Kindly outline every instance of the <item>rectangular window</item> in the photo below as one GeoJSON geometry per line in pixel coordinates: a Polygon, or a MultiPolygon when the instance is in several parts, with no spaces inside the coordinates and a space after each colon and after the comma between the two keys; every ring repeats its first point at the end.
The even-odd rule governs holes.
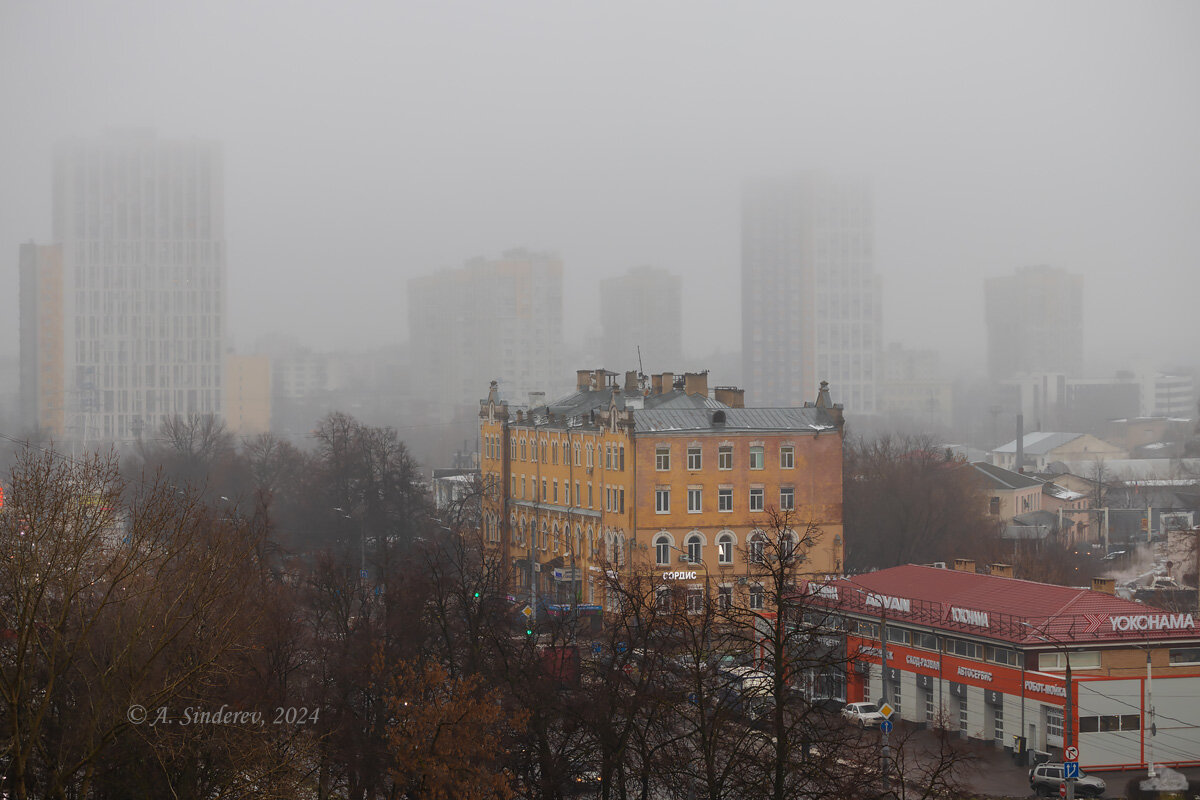
{"type": "Polygon", "coordinates": [[[524,498],[526,497],[526,477],[522,475],[521,480],[521,497],[524,498]]]}
{"type": "Polygon", "coordinates": [[[605,461],[604,463],[605,469],[612,469],[613,467],[612,460],[613,462],[612,453],[612,444],[605,444],[605,461]]]}
{"type": "Polygon", "coordinates": [[[898,680],[893,683],[889,682],[892,687],[892,691],[890,701],[894,708],[894,709],[898,719],[901,715],[902,701],[901,686],[901,682],[898,680]]]}
{"type": "Polygon", "coordinates": [[[551,450],[552,464],[557,465],[558,463],[558,450],[557,443],[553,443],[551,446],[551,450]]]}
{"type": "Polygon", "coordinates": [[[687,611],[690,613],[699,613],[703,607],[703,590],[699,588],[689,588],[686,595],[687,611]]]}
{"type": "Polygon", "coordinates": [[[587,446],[587,467],[590,468],[594,467],[594,449],[593,444],[589,443],[587,446]]]}
{"type": "Polygon", "coordinates": [[[624,446],[622,443],[619,447],[619,456],[618,471],[624,471],[625,467],[625,451],[624,446]]]}
{"type": "Polygon", "coordinates": [[[722,487],[718,489],[718,511],[723,512],[731,512],[733,509],[733,491],[732,487],[722,487]]]}
{"type": "Polygon", "coordinates": [[[670,512],[670,488],[658,487],[655,491],[656,513],[663,514],[670,512]]]}
{"type": "Polygon", "coordinates": [[[779,497],[779,511],[785,511],[794,510],[794,487],[781,487],[779,497]]]}
{"type": "Polygon", "coordinates": [[[764,591],[762,585],[756,585],[750,587],[749,600],[749,608],[756,610],[762,610],[764,607],[764,591]]]}
{"type": "Polygon", "coordinates": [[[1000,497],[991,497],[989,503],[989,515],[1000,515],[1000,497]]]}
{"type": "Polygon", "coordinates": [[[751,512],[762,511],[764,508],[764,489],[760,487],[758,488],[751,488],[749,494],[749,509],[751,512]]]}
{"type": "Polygon", "coordinates": [[[564,481],[563,487],[564,497],[564,505],[569,507],[571,504],[571,491],[570,484],[564,481]]]}
{"type": "Polygon", "coordinates": [[[656,471],[670,471],[670,451],[669,446],[658,446],[656,449],[656,471]]]}
{"type": "Polygon", "coordinates": [[[723,585],[718,588],[718,609],[724,611],[729,610],[732,606],[732,586],[723,585]]]}
{"type": "Polygon", "coordinates": [[[983,656],[983,648],[977,643],[959,639],[946,638],[945,641],[946,652],[956,655],[977,660],[982,660],[983,656]]]}
{"type": "Polygon", "coordinates": [[[590,481],[587,486],[588,488],[588,508],[593,508],[593,485],[590,481]]]}
{"type": "Polygon", "coordinates": [[[967,697],[961,697],[959,700],[959,729],[961,733],[967,733],[969,729],[969,707],[967,697]]]}
{"type": "Polygon", "coordinates": [[[702,492],[701,488],[695,487],[689,487],[687,491],[688,513],[700,513],[702,510],[702,492]]]}
{"type": "Polygon", "coordinates": [[[760,446],[752,446],[750,449],[749,468],[752,470],[762,470],[764,467],[764,447],[760,446]]]}
{"type": "Polygon", "coordinates": [[[791,446],[783,446],[780,450],[780,467],[783,469],[790,469],[794,468],[794,448],[791,446]]]}
{"type": "Polygon", "coordinates": [[[993,730],[994,740],[1000,743],[1004,743],[1004,716],[1002,704],[996,704],[992,706],[993,710],[993,730]]]}
{"type": "Polygon", "coordinates": [[[698,471],[702,469],[702,449],[698,446],[693,446],[688,448],[687,455],[687,467],[689,471],[698,471]]]}
{"type": "Polygon", "coordinates": [[[543,478],[541,481],[541,501],[544,502],[547,500],[547,494],[548,484],[547,479],[543,478]]]}
{"type": "Polygon", "coordinates": [[[986,660],[993,663],[1016,667],[1021,667],[1021,654],[1010,648],[992,646],[988,645],[985,649],[986,660]]]}
{"type": "Polygon", "coordinates": [[[725,445],[718,448],[718,469],[727,471],[733,469],[733,448],[729,445],[725,445]]]}
{"type": "Polygon", "coordinates": [[[934,696],[932,689],[925,689],[925,717],[927,722],[934,722],[936,713],[935,711],[934,696]]]}
{"type": "Polygon", "coordinates": [[[1189,648],[1172,648],[1169,652],[1169,664],[1174,665],[1180,665],[1200,663],[1200,647],[1193,647],[1189,648]]]}
{"type": "Polygon", "coordinates": [[[1054,737],[1061,740],[1063,733],[1063,712],[1062,708],[1043,705],[1043,711],[1046,722],[1046,733],[1048,737],[1054,737]]]}
{"type": "MultiPolygon", "coordinates": [[[[1098,669],[1100,665],[1100,651],[1077,651],[1070,653],[1070,665],[1072,670],[1085,669],[1098,669]]],[[[1047,653],[1041,653],[1038,658],[1039,670],[1044,671],[1065,671],[1067,663],[1066,654],[1057,651],[1047,653]]]]}
{"type": "Polygon", "coordinates": [[[892,626],[887,627],[887,638],[889,642],[909,645],[911,633],[909,630],[892,626]]]}
{"type": "Polygon", "coordinates": [[[556,478],[553,482],[553,493],[552,498],[553,502],[558,503],[558,482],[556,478]]]}
{"type": "Polygon", "coordinates": [[[574,492],[577,504],[582,502],[582,496],[580,490],[580,481],[575,482],[574,492]]]}
{"type": "Polygon", "coordinates": [[[913,632],[912,637],[912,645],[922,649],[938,651],[938,640],[936,635],[929,633],[913,632]]]}
{"type": "Polygon", "coordinates": [[[625,511],[624,501],[625,493],[623,487],[618,489],[618,513],[624,513],[625,511]]]}

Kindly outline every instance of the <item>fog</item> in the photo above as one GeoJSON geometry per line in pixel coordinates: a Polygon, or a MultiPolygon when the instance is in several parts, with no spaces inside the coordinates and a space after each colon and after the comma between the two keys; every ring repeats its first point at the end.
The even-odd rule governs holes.
{"type": "Polygon", "coordinates": [[[984,365],[983,278],[1045,263],[1085,275],[1086,358],[1092,371],[1195,361],[1193,318],[1200,281],[1200,5],[1190,2],[1123,3],[533,2],[21,2],[1,0],[0,13],[0,273],[7,287],[0,311],[9,322],[0,353],[16,354],[16,262],[20,241],[49,241],[51,160],[54,141],[127,126],[153,127],[162,137],[216,139],[225,147],[230,333],[244,352],[265,332],[290,332],[311,346],[360,348],[405,340],[406,279],[517,245],[559,252],[565,263],[567,335],[577,341],[598,322],[597,280],[649,263],[684,276],[684,349],[690,357],[739,347],[739,192],[745,178],[810,169],[851,170],[873,176],[876,205],[876,270],[883,276],[885,340],[940,350],[954,363],[984,365]]]}

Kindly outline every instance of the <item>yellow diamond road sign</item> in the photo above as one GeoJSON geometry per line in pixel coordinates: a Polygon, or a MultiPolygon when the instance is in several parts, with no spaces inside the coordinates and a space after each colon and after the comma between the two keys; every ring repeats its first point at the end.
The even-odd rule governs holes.
{"type": "Polygon", "coordinates": [[[879,709],[879,713],[883,715],[885,718],[890,719],[890,718],[894,712],[894,708],[889,704],[885,702],[879,709]]]}
{"type": "Polygon", "coordinates": [[[521,613],[528,618],[533,614],[533,609],[528,605],[523,608],[521,613]]]}

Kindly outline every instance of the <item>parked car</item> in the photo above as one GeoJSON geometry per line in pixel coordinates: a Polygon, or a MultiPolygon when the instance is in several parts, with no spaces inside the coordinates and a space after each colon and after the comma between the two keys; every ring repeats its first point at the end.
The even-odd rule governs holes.
{"type": "MultiPolygon", "coordinates": [[[[1048,762],[1037,765],[1030,770],[1029,778],[1031,790],[1037,795],[1045,797],[1057,796],[1060,786],[1063,781],[1064,764],[1060,762],[1048,762]]],[[[1106,791],[1106,784],[1102,779],[1087,775],[1080,770],[1079,777],[1075,782],[1075,789],[1074,793],[1076,797],[1100,797],[1106,791]]]]}
{"type": "Polygon", "coordinates": [[[885,718],[874,703],[864,702],[847,704],[841,711],[841,716],[851,722],[856,723],[862,728],[879,726],[885,718]]]}

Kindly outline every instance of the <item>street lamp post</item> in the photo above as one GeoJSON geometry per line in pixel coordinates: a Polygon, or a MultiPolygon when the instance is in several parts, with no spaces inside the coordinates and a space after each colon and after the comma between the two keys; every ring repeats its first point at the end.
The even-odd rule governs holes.
{"type": "MultiPolygon", "coordinates": [[[[1021,621],[1022,625],[1032,630],[1037,637],[1051,644],[1063,654],[1065,659],[1065,698],[1063,728],[1064,754],[1073,744],[1073,720],[1074,716],[1072,682],[1072,674],[1069,650],[1064,644],[1053,638],[1026,622],[1021,621]]],[[[1064,778],[1066,789],[1066,796],[1069,800],[1073,800],[1075,778],[1064,778]]]]}

